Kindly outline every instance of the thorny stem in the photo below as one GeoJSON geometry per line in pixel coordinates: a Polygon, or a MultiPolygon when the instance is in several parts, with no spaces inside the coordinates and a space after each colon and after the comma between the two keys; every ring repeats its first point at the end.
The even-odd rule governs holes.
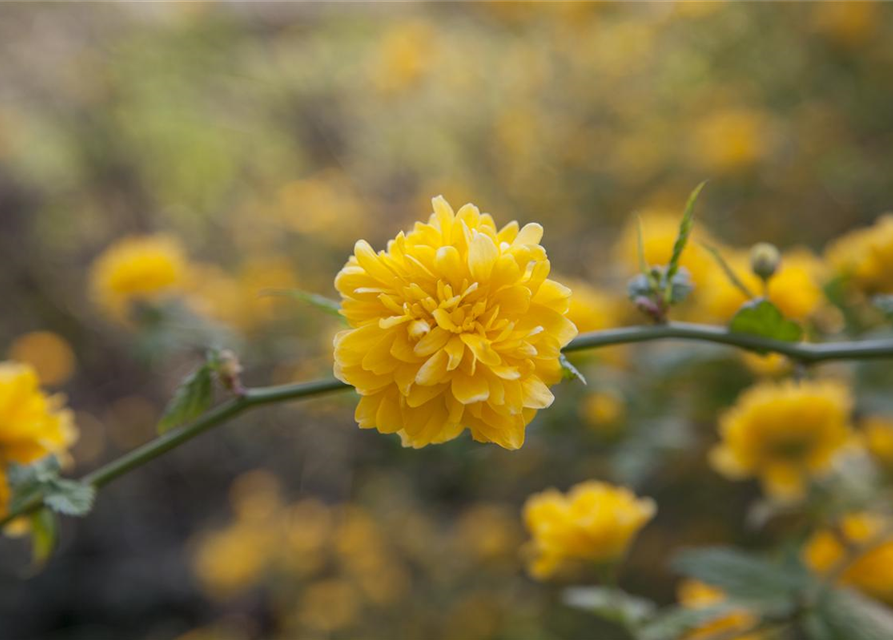
{"type": "MultiPolygon", "coordinates": [[[[662,340],[679,340],[716,343],[759,352],[774,352],[788,357],[798,363],[807,364],[838,360],[893,359],[893,339],[883,339],[817,344],[785,342],[748,334],[731,332],[722,327],[689,323],[672,322],[664,324],[633,326],[593,332],[580,335],[565,347],[564,352],[568,353],[603,347],[662,340]]],[[[325,379],[312,382],[248,389],[241,395],[223,402],[193,422],[174,429],[108,463],[83,477],[80,482],[99,488],[190,440],[196,436],[254,407],[316,396],[335,391],[349,389],[348,385],[333,379],[325,379]]],[[[0,529],[18,517],[31,513],[43,505],[43,496],[38,493],[25,500],[0,520],[0,529]]]]}

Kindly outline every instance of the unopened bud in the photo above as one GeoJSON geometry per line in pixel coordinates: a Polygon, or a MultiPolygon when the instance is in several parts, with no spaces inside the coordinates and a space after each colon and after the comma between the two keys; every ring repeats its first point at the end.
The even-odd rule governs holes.
{"type": "Polygon", "coordinates": [[[764,281],[768,281],[776,272],[780,265],[781,261],[781,255],[778,249],[770,243],[761,242],[756,244],[751,248],[750,255],[751,270],[764,281]]]}
{"type": "Polygon", "coordinates": [[[217,358],[217,366],[216,370],[220,380],[224,387],[231,392],[240,395],[244,392],[240,377],[243,369],[237,357],[233,351],[226,349],[219,352],[217,358]]]}

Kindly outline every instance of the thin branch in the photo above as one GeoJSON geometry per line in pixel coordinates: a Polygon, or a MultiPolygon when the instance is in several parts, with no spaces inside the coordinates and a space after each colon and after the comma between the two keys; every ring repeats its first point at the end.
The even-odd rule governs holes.
{"type": "MultiPolygon", "coordinates": [[[[620,328],[582,334],[565,347],[564,352],[568,353],[602,347],[661,340],[680,340],[716,343],[748,350],[778,353],[805,364],[835,360],[893,359],[893,339],[885,339],[817,344],[784,342],[741,333],[733,333],[722,327],[687,323],[668,323],[660,325],[646,325],[620,328]]],[[[191,423],[173,429],[84,476],[80,481],[98,488],[192,439],[196,436],[254,407],[316,396],[336,391],[350,389],[348,385],[332,378],[313,382],[249,389],[242,396],[225,401],[191,423]]],[[[43,505],[43,496],[35,494],[0,519],[0,529],[14,519],[32,512],[43,505]]]]}

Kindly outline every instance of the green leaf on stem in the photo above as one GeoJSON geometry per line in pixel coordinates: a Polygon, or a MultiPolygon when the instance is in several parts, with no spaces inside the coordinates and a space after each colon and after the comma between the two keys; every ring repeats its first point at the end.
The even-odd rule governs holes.
{"type": "Polygon", "coordinates": [[[564,354],[560,354],[559,359],[561,367],[563,380],[578,380],[585,385],[588,383],[582,373],[570,362],[564,354]]]}
{"type": "Polygon", "coordinates": [[[753,299],[754,295],[750,290],[737,275],[731,267],[722,256],[717,248],[713,246],[702,243],[701,244],[711,255],[723,271],[729,281],[748,299],[753,299]]]}
{"type": "Polygon", "coordinates": [[[799,324],[784,317],[779,309],[773,304],[764,298],[758,298],[745,303],[732,318],[729,324],[729,329],[733,332],[750,334],[781,341],[796,342],[801,339],[803,331],[799,324]]]}
{"type": "Polygon", "coordinates": [[[261,295],[290,297],[308,304],[330,315],[337,316],[340,320],[345,321],[340,311],[341,306],[339,302],[318,294],[297,289],[267,289],[261,292],[261,295]]]}
{"type": "Polygon", "coordinates": [[[95,497],[95,489],[91,486],[78,481],[63,479],[55,479],[44,493],[44,504],[55,512],[71,516],[83,516],[91,511],[95,497]]]}
{"type": "Polygon", "coordinates": [[[727,603],[714,606],[694,608],[687,608],[679,606],[674,606],[663,609],[655,616],[638,630],[637,640],[678,640],[684,637],[689,632],[699,627],[729,614],[733,609],[727,603]]]}
{"type": "Polygon", "coordinates": [[[167,406],[158,425],[158,433],[164,433],[172,428],[195,419],[210,407],[213,397],[213,378],[214,358],[212,357],[182,380],[167,406]]]}
{"type": "Polygon", "coordinates": [[[694,223],[694,206],[701,191],[706,184],[706,180],[697,186],[691,193],[688,199],[673,248],[670,260],[667,266],[666,278],[668,282],[672,280],[679,268],[679,262],[689,239],[694,223]]]}
{"type": "Polygon", "coordinates": [[[854,591],[846,589],[833,589],[823,596],[811,611],[805,623],[810,638],[818,640],[888,640],[893,637],[893,611],[886,607],[854,591]]]}
{"type": "Polygon", "coordinates": [[[796,600],[800,592],[812,583],[811,575],[800,565],[792,567],[790,563],[776,564],[758,556],[728,547],[709,547],[683,551],[674,558],[672,565],[677,572],[723,590],[731,601],[743,604],[761,612],[778,614],[790,612],[796,605],[796,600]]]}
{"type": "Polygon", "coordinates": [[[55,515],[47,509],[40,509],[29,516],[32,551],[32,561],[36,569],[41,568],[49,558],[56,546],[57,541],[58,529],[55,515]]]}
{"type": "Polygon", "coordinates": [[[562,597],[563,602],[569,606],[596,614],[600,617],[625,627],[632,626],[638,626],[647,620],[656,610],[655,604],[649,600],[631,595],[617,588],[601,587],[572,587],[564,590],[562,597]]]}

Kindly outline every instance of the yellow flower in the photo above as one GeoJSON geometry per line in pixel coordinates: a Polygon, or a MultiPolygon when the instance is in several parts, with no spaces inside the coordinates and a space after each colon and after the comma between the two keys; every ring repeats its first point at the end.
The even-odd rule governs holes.
{"type": "Polygon", "coordinates": [[[51,454],[64,455],[77,436],[71,412],[62,408],[62,398],[58,396],[48,396],[41,391],[36,372],[28,365],[9,362],[0,363],[0,488],[0,513],[5,512],[9,493],[4,470],[9,463],[29,464],[51,454]]]}
{"type": "Polygon", "coordinates": [[[622,423],[626,410],[625,402],[622,396],[615,392],[609,391],[605,392],[597,392],[586,396],[582,404],[582,413],[586,423],[599,433],[606,436],[615,435],[622,423]]]}
{"type": "MultiPolygon", "coordinates": [[[[630,218],[624,228],[615,248],[616,257],[628,274],[639,273],[638,239],[637,216],[641,221],[644,259],[647,265],[652,266],[666,265],[670,260],[674,243],[679,229],[681,214],[660,210],[652,210],[630,218]]],[[[681,257],[680,264],[688,270],[697,292],[706,281],[709,275],[718,268],[713,258],[701,243],[716,245],[715,241],[704,227],[696,225],[681,257]]]]}
{"type": "Polygon", "coordinates": [[[792,362],[786,357],[778,353],[760,354],[746,351],[741,353],[741,359],[745,365],[753,374],[763,377],[776,377],[787,374],[792,370],[792,362]]]}
{"type": "Polygon", "coordinates": [[[336,578],[319,581],[303,590],[297,614],[300,623],[311,629],[329,633],[348,627],[355,621],[360,612],[360,603],[355,588],[347,581],[336,578]]]}
{"type": "MultiPolygon", "coordinates": [[[[786,317],[802,321],[816,312],[824,299],[820,284],[822,271],[821,264],[815,256],[803,249],[795,249],[784,254],[778,269],[768,282],[768,299],[779,308],[786,317]]],[[[720,268],[716,267],[711,273],[698,297],[704,314],[715,320],[725,322],[731,318],[747,298],[729,279],[720,268]]],[[[757,297],[763,294],[763,282],[751,271],[749,252],[738,251],[722,257],[745,286],[757,297]]]]}
{"type": "Polygon", "coordinates": [[[94,263],[91,269],[91,284],[94,297],[99,304],[115,320],[125,320],[130,304],[139,301],[155,301],[172,292],[182,284],[186,270],[186,262],[179,244],[170,237],[157,235],[128,237],[118,241],[105,251],[94,263]]]}
{"type": "Polygon", "coordinates": [[[433,199],[434,212],[427,223],[417,223],[410,233],[401,233],[378,254],[362,239],[334,283],[343,297],[342,312],[352,328],[335,336],[335,376],[356,388],[361,397],[355,415],[360,427],[400,434],[405,445],[415,447],[448,441],[468,427],[474,439],[517,450],[523,443],[525,428],[538,410],[550,406],[554,398],[548,387],[561,379],[560,350],[578,333],[566,316],[571,290],[547,278],[551,266],[541,245],[542,227],[532,223],[520,229],[514,221],[498,232],[491,217],[468,203],[456,215],[443,197],[433,199]]]}
{"type": "Polygon", "coordinates": [[[24,334],[16,339],[10,347],[9,355],[12,360],[33,366],[42,383],[50,386],[64,384],[71,376],[75,367],[75,358],[74,353],[69,343],[60,336],[54,333],[46,331],[36,331],[24,334]]]}
{"type": "Polygon", "coordinates": [[[613,562],[620,559],[637,533],[655,514],[656,504],[650,499],[637,497],[630,490],[595,481],[586,481],[575,486],[565,495],[553,489],[531,496],[524,505],[524,520],[532,538],[530,545],[532,553],[531,574],[541,580],[552,575],[568,560],[584,560],[599,563],[613,562]]]}
{"type": "Polygon", "coordinates": [[[383,34],[374,78],[377,88],[384,93],[400,92],[421,79],[434,61],[436,49],[434,43],[436,36],[435,30],[429,24],[419,21],[408,21],[396,25],[383,34]]]}
{"type": "MultiPolygon", "coordinates": [[[[684,640],[705,640],[720,637],[732,640],[758,640],[761,634],[751,634],[732,636],[736,632],[745,632],[757,622],[757,618],[745,610],[729,612],[705,623],[684,635],[684,640]]],[[[677,594],[680,605],[690,609],[698,609],[711,607],[721,604],[726,598],[725,593],[721,590],[696,580],[685,580],[679,586],[677,594]]]]}
{"type": "Polygon", "coordinates": [[[870,454],[882,465],[893,472],[893,419],[882,416],[869,416],[862,419],[860,426],[863,434],[865,445],[870,454]]]}
{"type": "Polygon", "coordinates": [[[567,318],[576,325],[577,329],[582,333],[607,329],[620,325],[621,306],[617,297],[584,282],[568,278],[560,278],[573,292],[567,314],[567,318]]]}
{"type": "Polygon", "coordinates": [[[827,248],[826,257],[839,274],[843,276],[858,290],[865,294],[884,293],[893,293],[893,214],[884,214],[872,226],[854,230],[840,237],[827,248]]]}
{"type": "Polygon", "coordinates": [[[853,562],[841,575],[839,583],[851,586],[879,600],[893,606],[893,533],[886,538],[883,533],[891,531],[889,520],[870,513],[861,513],[847,515],[842,521],[837,531],[823,530],[816,532],[808,541],[803,551],[804,560],[810,568],[821,575],[838,569],[840,563],[845,561],[847,554],[846,545],[866,545],[870,548],[853,562]]]}
{"type": "Polygon", "coordinates": [[[832,381],[765,382],[748,389],[720,419],[720,434],[723,442],[711,451],[711,463],[720,473],[734,480],[755,476],[760,479],[767,493],[776,499],[789,500],[802,497],[809,478],[828,469],[836,453],[846,444],[851,432],[849,417],[853,401],[845,385],[832,381]]]}

